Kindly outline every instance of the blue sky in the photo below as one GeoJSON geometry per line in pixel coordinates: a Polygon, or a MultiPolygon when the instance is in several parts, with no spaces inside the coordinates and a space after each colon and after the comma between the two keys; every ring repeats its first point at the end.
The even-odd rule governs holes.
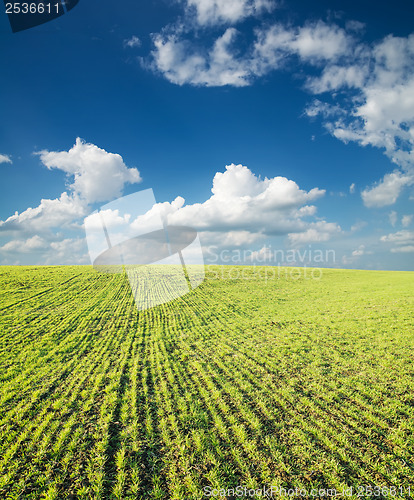
{"type": "Polygon", "coordinates": [[[336,267],[376,269],[414,270],[414,37],[412,26],[414,7],[405,1],[383,2],[296,1],[248,0],[187,0],[113,3],[81,0],[75,8],[60,18],[38,27],[13,34],[4,13],[0,17],[1,62],[0,195],[0,264],[70,264],[89,262],[82,221],[90,212],[117,197],[151,187],[172,224],[187,224],[197,228],[208,259],[208,248],[236,256],[241,251],[252,252],[259,262],[271,263],[272,250],[335,250],[335,261],[308,264],[336,267]]]}

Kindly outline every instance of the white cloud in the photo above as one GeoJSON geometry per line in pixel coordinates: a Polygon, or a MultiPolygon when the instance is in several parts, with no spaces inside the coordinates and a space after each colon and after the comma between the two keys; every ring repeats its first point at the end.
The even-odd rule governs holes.
{"type": "Polygon", "coordinates": [[[51,152],[45,150],[38,153],[44,165],[49,169],[56,168],[65,172],[70,176],[74,176],[74,182],[69,186],[73,192],[88,203],[107,201],[120,196],[126,183],[138,183],[142,180],[137,168],[128,168],[119,154],[109,153],[93,144],[86,143],[77,137],[75,145],[69,151],[51,152]]]}
{"type": "Polygon", "coordinates": [[[343,264],[347,266],[354,264],[360,261],[360,258],[364,256],[370,255],[374,255],[373,251],[367,249],[365,244],[360,244],[356,249],[352,250],[351,254],[349,255],[344,254],[341,259],[343,264]]]}
{"type": "Polygon", "coordinates": [[[69,187],[71,192],[63,192],[59,198],[53,199],[42,199],[37,207],[29,207],[21,213],[17,212],[0,223],[0,233],[11,235],[15,238],[0,247],[0,251],[7,254],[11,252],[26,254],[37,251],[42,251],[42,263],[71,263],[85,261],[85,253],[80,254],[79,250],[82,246],[86,249],[83,238],[66,238],[61,231],[78,231],[82,228],[83,219],[91,210],[90,204],[99,201],[106,201],[120,195],[126,183],[139,182],[141,178],[137,169],[126,167],[120,155],[109,153],[93,144],[89,144],[77,139],[75,144],[69,151],[55,152],[43,151],[38,153],[44,165],[50,168],[57,168],[67,173],[73,182],[69,187]]]}
{"type": "Polygon", "coordinates": [[[275,24],[270,27],[256,30],[256,40],[253,46],[253,53],[250,64],[254,69],[254,73],[259,76],[267,73],[284,65],[287,57],[296,55],[304,62],[318,65],[327,61],[335,61],[346,54],[350,53],[354,40],[346,34],[344,30],[335,25],[329,25],[321,21],[314,23],[309,23],[301,27],[287,27],[281,24],[275,24]]]}
{"type": "Polygon", "coordinates": [[[403,230],[385,235],[380,238],[381,242],[388,243],[392,244],[397,246],[390,249],[391,253],[409,253],[414,252],[414,231],[403,230]]]}
{"type": "Polygon", "coordinates": [[[322,21],[296,28],[287,28],[280,24],[256,30],[256,40],[245,52],[240,54],[236,43],[241,34],[233,27],[227,28],[221,36],[217,38],[210,48],[198,47],[196,42],[183,38],[183,28],[171,28],[164,33],[153,36],[154,48],[152,52],[153,62],[152,67],[173,83],[180,85],[187,84],[199,86],[222,86],[229,85],[237,87],[250,85],[254,79],[284,65],[288,57],[297,56],[304,62],[319,64],[327,60],[333,61],[350,52],[353,42],[352,38],[347,35],[344,30],[335,25],[328,25],[322,21]]]}
{"type": "Polygon", "coordinates": [[[294,42],[295,34],[292,30],[287,28],[280,24],[276,24],[266,28],[257,30],[256,35],[256,40],[253,46],[252,66],[256,75],[260,76],[281,67],[285,64],[286,56],[289,53],[293,53],[292,43],[294,42]]]}
{"type": "Polygon", "coordinates": [[[232,24],[242,20],[247,17],[271,11],[275,6],[274,2],[270,0],[186,0],[186,13],[190,16],[194,14],[198,25],[212,25],[226,23],[232,24]]]}
{"type": "Polygon", "coordinates": [[[313,118],[318,117],[316,116],[321,116],[325,119],[335,117],[339,114],[346,115],[345,111],[338,106],[334,106],[330,104],[323,102],[318,99],[314,99],[311,103],[307,105],[304,112],[308,117],[313,118]]]}
{"type": "Polygon", "coordinates": [[[401,222],[403,227],[407,227],[411,225],[413,219],[413,215],[404,215],[402,218],[401,222]]]}
{"type": "Polygon", "coordinates": [[[349,188],[349,190],[350,194],[354,194],[355,192],[355,183],[352,183],[349,188]]]}
{"type": "Polygon", "coordinates": [[[385,175],[379,183],[373,187],[365,189],[361,194],[364,204],[368,207],[381,207],[394,204],[398,197],[404,186],[410,185],[414,183],[414,176],[410,174],[404,174],[397,170],[393,172],[385,175]]]}
{"type": "Polygon", "coordinates": [[[240,247],[248,245],[251,245],[259,240],[263,239],[265,235],[261,233],[254,233],[249,231],[239,230],[234,231],[222,232],[205,231],[200,234],[200,240],[204,246],[209,245],[215,245],[224,248],[240,247]]]}
{"type": "MultiPolygon", "coordinates": [[[[220,245],[221,247],[249,245],[268,236],[305,232],[311,227],[321,235],[318,240],[326,241],[332,233],[340,227],[323,221],[310,222],[305,219],[316,216],[316,207],[307,203],[317,200],[326,192],[316,187],[308,191],[301,190],[295,182],[284,177],[265,178],[261,180],[245,166],[232,164],[227,166],[225,171],[216,173],[213,180],[212,196],[204,202],[186,205],[184,199],[179,196],[172,202],[157,203],[145,214],[127,221],[114,211],[105,215],[105,220],[113,221],[113,228],[127,225],[132,232],[153,227],[154,216],[159,217],[167,224],[190,226],[198,230],[203,245],[220,245]]],[[[93,226],[93,215],[88,220],[93,226]]],[[[100,220],[96,219],[96,225],[100,227],[100,220]]]]}
{"type": "Polygon", "coordinates": [[[316,206],[312,205],[305,205],[297,210],[297,212],[300,217],[307,216],[312,216],[316,214],[317,210],[316,206]]]}
{"type": "MultiPolygon", "coordinates": [[[[178,196],[173,202],[157,203],[151,210],[131,221],[129,225],[133,231],[151,225],[154,214],[161,217],[167,224],[190,226],[198,230],[203,245],[218,245],[222,247],[249,245],[268,236],[292,234],[291,240],[325,241],[340,230],[339,225],[322,221],[305,220],[316,215],[316,207],[307,203],[317,200],[326,192],[316,187],[308,191],[303,190],[293,181],[283,177],[266,178],[260,179],[245,166],[232,164],[227,166],[225,171],[216,173],[213,180],[212,196],[204,202],[186,205],[184,199],[178,196]],[[300,235],[312,227],[312,234],[307,233],[305,238],[300,235]]],[[[114,213],[111,215],[118,225],[124,222],[114,213]]]]}
{"type": "Polygon", "coordinates": [[[347,31],[361,32],[364,31],[366,24],[356,20],[350,20],[348,21],[347,21],[345,26],[347,31]]]}
{"type": "Polygon", "coordinates": [[[365,245],[360,245],[357,250],[352,251],[352,257],[360,257],[364,255],[371,255],[374,253],[371,251],[366,250],[365,245]]]}
{"type": "Polygon", "coordinates": [[[132,48],[136,48],[141,46],[141,42],[139,38],[136,36],[134,35],[129,38],[130,39],[125,39],[123,43],[124,43],[124,47],[132,48]]]}
{"type": "Polygon", "coordinates": [[[364,89],[365,102],[355,110],[355,116],[362,120],[354,127],[349,130],[355,135],[355,139],[362,145],[371,145],[377,147],[384,148],[388,156],[403,167],[412,160],[412,149],[414,142],[414,76],[405,81],[383,86],[377,81],[372,85],[364,89]]]}
{"type": "Polygon", "coordinates": [[[396,225],[398,217],[396,211],[391,211],[388,215],[390,222],[393,227],[396,225]]]}
{"type": "Polygon", "coordinates": [[[222,86],[229,85],[239,87],[248,85],[251,77],[248,61],[242,58],[238,59],[235,55],[232,47],[239,32],[233,28],[228,28],[221,37],[216,40],[212,48],[208,51],[198,51],[186,40],[181,40],[175,35],[164,36],[158,35],[154,37],[155,50],[151,52],[154,60],[153,67],[164,75],[166,79],[173,83],[180,85],[187,84],[203,86],[222,86]]]}
{"type": "Polygon", "coordinates": [[[414,252],[414,245],[408,245],[410,246],[405,246],[393,248],[391,250],[392,253],[409,253],[414,252]]]}
{"type": "MultiPolygon", "coordinates": [[[[18,255],[23,258],[24,262],[35,264],[39,262],[46,265],[79,264],[89,263],[85,241],[81,238],[65,238],[60,240],[50,241],[37,235],[35,235],[29,238],[13,240],[0,247],[0,251],[5,257],[2,262],[5,263],[10,262],[10,257],[18,255]]],[[[13,262],[20,265],[21,260],[13,262]]]]}
{"type": "MultiPolygon", "coordinates": [[[[295,182],[284,177],[260,178],[245,166],[232,164],[227,166],[224,172],[217,172],[213,178],[212,195],[206,201],[185,206],[185,200],[179,196],[172,202],[158,203],[144,215],[129,223],[132,229],[145,227],[147,223],[151,224],[154,214],[161,217],[164,223],[194,227],[199,232],[200,240],[205,248],[212,244],[222,248],[247,246],[271,236],[287,236],[297,245],[311,241],[326,241],[342,230],[336,223],[330,223],[322,220],[314,221],[306,220],[316,215],[316,206],[307,204],[324,196],[326,191],[316,188],[304,192],[295,182]]],[[[117,224],[123,222],[118,220],[117,224]]]]}
{"type": "Polygon", "coordinates": [[[352,225],[351,228],[351,232],[356,232],[360,231],[360,230],[368,225],[366,221],[359,221],[352,225]]]}
{"type": "Polygon", "coordinates": [[[253,261],[264,262],[271,261],[273,257],[273,252],[272,254],[271,248],[264,245],[260,250],[252,252],[249,258],[249,260],[253,261]]]}
{"type": "Polygon", "coordinates": [[[413,159],[414,155],[414,33],[407,37],[395,37],[391,35],[371,46],[357,45],[353,58],[338,66],[329,64],[325,67],[321,76],[309,78],[307,85],[309,89],[315,93],[344,91],[348,88],[352,89],[353,94],[345,94],[349,98],[344,100],[336,99],[340,104],[333,105],[326,103],[310,106],[308,116],[322,116],[329,131],[337,138],[345,142],[354,141],[363,146],[369,145],[383,149],[385,153],[401,170],[386,175],[379,185],[361,192],[364,202],[369,207],[389,205],[395,203],[404,186],[411,184],[414,177],[413,159]]]}
{"type": "Polygon", "coordinates": [[[41,250],[47,247],[48,243],[41,237],[34,235],[34,236],[25,240],[14,240],[7,243],[0,248],[0,250],[4,252],[23,253],[29,253],[37,250],[41,250]]]}
{"type": "Polygon", "coordinates": [[[341,87],[356,88],[360,88],[365,82],[369,70],[367,66],[351,65],[352,66],[329,65],[324,68],[321,76],[316,78],[312,77],[308,78],[306,86],[311,91],[316,94],[327,92],[334,91],[341,87]]]}
{"type": "Polygon", "coordinates": [[[339,57],[350,53],[353,44],[353,40],[343,29],[335,25],[329,25],[319,20],[318,22],[309,24],[295,30],[293,38],[289,45],[290,49],[297,53],[302,60],[315,62],[322,61],[336,61],[339,57]]]}
{"type": "Polygon", "coordinates": [[[38,206],[34,208],[30,207],[21,213],[17,212],[4,221],[0,221],[0,231],[27,231],[28,233],[49,231],[55,228],[61,228],[69,225],[87,214],[87,206],[84,200],[80,199],[77,195],[69,195],[64,191],[58,199],[42,199],[38,206]]]}
{"type": "Polygon", "coordinates": [[[290,242],[294,245],[302,245],[307,243],[322,242],[329,241],[332,237],[341,233],[341,227],[336,223],[331,223],[324,221],[319,221],[317,222],[313,222],[309,224],[310,227],[303,232],[297,233],[291,233],[288,235],[290,242]]]}
{"type": "Polygon", "coordinates": [[[383,236],[379,239],[383,242],[389,242],[394,243],[400,245],[405,245],[413,243],[414,245],[414,231],[402,230],[395,233],[391,233],[383,236]]]}
{"type": "Polygon", "coordinates": [[[353,251],[352,254],[353,257],[358,257],[364,255],[364,245],[361,245],[358,249],[353,251]]]}
{"type": "Polygon", "coordinates": [[[347,255],[343,255],[341,259],[343,265],[349,265],[353,263],[354,262],[354,258],[352,257],[348,257],[347,255]]]}
{"type": "Polygon", "coordinates": [[[76,256],[76,264],[89,264],[90,261],[85,240],[82,238],[64,238],[63,240],[51,242],[50,245],[50,250],[47,255],[46,259],[46,263],[50,265],[55,264],[73,264],[74,260],[74,256],[76,256]]]}
{"type": "Polygon", "coordinates": [[[102,227],[102,221],[104,218],[106,229],[114,229],[116,228],[121,230],[129,225],[131,217],[131,214],[125,213],[127,214],[120,215],[118,209],[115,210],[107,209],[91,214],[88,218],[88,228],[92,230],[100,230],[102,227]]]}
{"type": "Polygon", "coordinates": [[[248,231],[253,233],[276,234],[285,234],[296,231],[302,231],[306,229],[306,223],[301,219],[315,210],[308,208],[301,211],[304,205],[319,198],[324,195],[325,191],[315,188],[307,192],[300,189],[296,183],[283,177],[266,178],[262,180],[256,176],[245,166],[232,164],[227,166],[225,173],[217,172],[213,180],[212,196],[203,203],[184,206],[171,213],[168,217],[169,223],[180,225],[180,224],[193,226],[202,231],[248,231]]]}
{"type": "Polygon", "coordinates": [[[0,155],[0,164],[3,163],[10,163],[11,165],[12,161],[9,155],[1,154],[0,155]]]}

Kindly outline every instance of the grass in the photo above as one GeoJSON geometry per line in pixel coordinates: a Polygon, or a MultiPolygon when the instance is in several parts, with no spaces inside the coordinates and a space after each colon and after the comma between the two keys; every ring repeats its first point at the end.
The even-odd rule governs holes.
{"type": "Polygon", "coordinates": [[[286,489],[353,488],[352,498],[408,498],[414,490],[414,286],[413,273],[334,270],[324,270],[320,280],[286,268],[274,275],[266,268],[210,267],[203,284],[183,297],[145,311],[137,311],[126,275],[99,274],[89,267],[0,267],[0,364],[0,498],[47,499],[199,499],[211,488],[259,488],[272,485],[286,489]],[[371,496],[364,485],[377,487],[371,496]]]}

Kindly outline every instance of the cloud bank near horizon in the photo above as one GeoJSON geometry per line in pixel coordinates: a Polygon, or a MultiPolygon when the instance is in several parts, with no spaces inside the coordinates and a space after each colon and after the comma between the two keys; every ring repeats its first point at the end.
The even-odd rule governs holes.
{"type": "MultiPolygon", "coordinates": [[[[261,179],[246,166],[232,164],[225,166],[225,171],[216,173],[212,182],[212,196],[203,202],[186,205],[182,197],[178,196],[171,202],[158,203],[154,208],[161,213],[169,224],[192,226],[199,231],[203,245],[216,244],[234,247],[251,244],[273,236],[285,236],[291,245],[299,245],[310,242],[326,241],[343,231],[336,222],[329,222],[317,216],[317,207],[313,203],[325,195],[325,190],[315,187],[308,191],[301,189],[294,181],[281,176],[261,179]]],[[[0,222],[0,235],[9,239],[0,249],[4,262],[31,255],[36,262],[49,263],[88,263],[83,231],[83,219],[99,204],[121,196],[126,184],[137,184],[143,180],[137,168],[127,167],[119,154],[114,154],[78,138],[73,147],[66,151],[52,151],[44,150],[38,153],[41,163],[49,169],[59,169],[67,174],[67,188],[57,199],[42,199],[37,207],[31,207],[0,222]]],[[[151,213],[132,223],[145,225],[145,217],[151,217],[151,213]]],[[[125,222],[114,214],[114,224],[125,222]]]]}

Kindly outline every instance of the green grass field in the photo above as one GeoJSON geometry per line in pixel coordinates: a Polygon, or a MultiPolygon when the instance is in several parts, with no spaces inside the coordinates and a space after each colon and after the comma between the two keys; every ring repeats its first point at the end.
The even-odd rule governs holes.
{"type": "Polygon", "coordinates": [[[273,278],[249,268],[229,268],[211,268],[200,288],[172,302],[138,313],[125,275],[98,274],[90,267],[0,267],[0,354],[1,358],[0,447],[0,499],[97,499],[204,499],[216,488],[259,488],[272,485],[286,489],[353,488],[352,498],[408,498],[414,495],[414,273],[335,270],[324,270],[320,280],[283,272],[273,278]]]}

